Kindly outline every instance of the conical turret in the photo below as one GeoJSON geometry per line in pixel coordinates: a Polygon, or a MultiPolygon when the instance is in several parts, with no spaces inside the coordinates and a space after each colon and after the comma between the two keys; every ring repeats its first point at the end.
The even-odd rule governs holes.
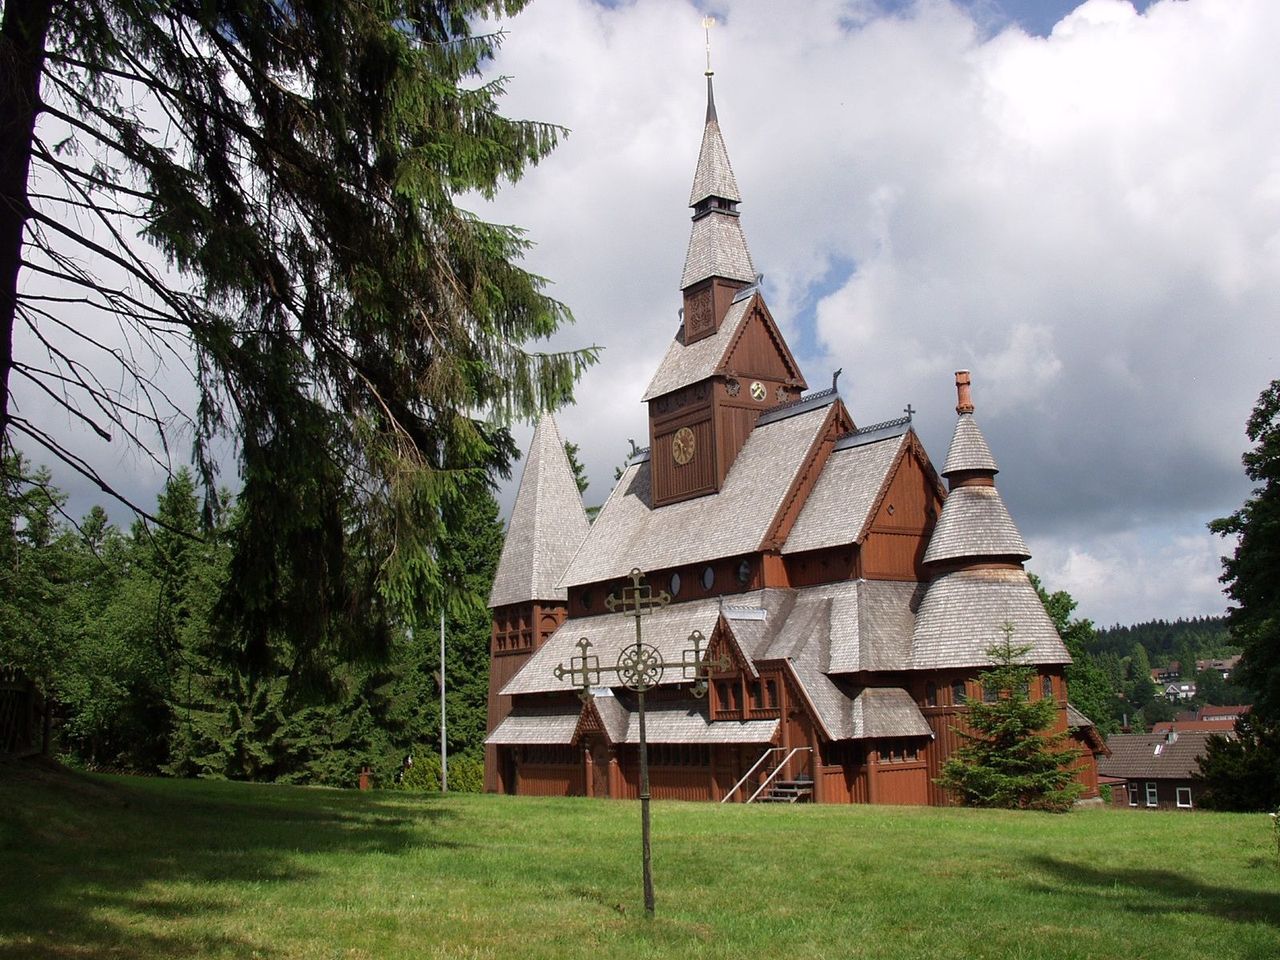
{"type": "Polygon", "coordinates": [[[589,525],[578,489],[554,417],[545,413],[537,425],[526,460],[506,537],[489,599],[490,608],[533,601],[565,601],[567,592],[556,584],[588,531],[589,525]]]}
{"type": "Polygon", "coordinates": [[[973,562],[1021,562],[1031,557],[993,481],[999,468],[974,418],[969,371],[958,371],[956,375],[958,419],[942,474],[949,481],[950,491],[924,557],[924,563],[952,566],[973,562]]]}

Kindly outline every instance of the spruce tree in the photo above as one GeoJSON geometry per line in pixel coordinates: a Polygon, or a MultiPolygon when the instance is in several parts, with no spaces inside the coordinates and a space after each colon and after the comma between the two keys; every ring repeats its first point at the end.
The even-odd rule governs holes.
{"type": "Polygon", "coordinates": [[[1002,641],[987,651],[994,667],[978,675],[985,697],[966,699],[968,730],[957,730],[964,743],[945,762],[938,783],[952,791],[961,803],[968,806],[1047,810],[1057,812],[1068,810],[1081,790],[1069,766],[1079,753],[1063,745],[1069,733],[1045,734],[1056,718],[1056,703],[1047,699],[1030,700],[1028,692],[1036,676],[1034,669],[1019,662],[1031,648],[1013,644],[1014,625],[1004,624],[1002,641]]]}
{"type": "Polygon", "coordinates": [[[293,630],[300,660],[329,641],[335,613],[371,599],[343,569],[355,548],[366,553],[380,595],[403,608],[443,587],[435,561],[445,501],[471,471],[504,473],[515,455],[505,423],[563,405],[593,352],[543,353],[525,345],[551,336],[570,315],[519,262],[528,242],[519,229],[486,222],[457,205],[463,195],[489,197],[546,156],[564,131],[548,124],[507,119],[497,110],[505,81],[484,75],[502,37],[484,19],[518,13],[522,0],[417,0],[372,4],[357,0],[211,0],[202,3],[6,0],[0,7],[0,448],[30,444],[127,502],[79,446],[54,426],[67,420],[166,466],[175,443],[193,441],[198,477],[208,497],[216,490],[219,453],[229,446],[236,452],[242,491],[223,612],[246,656],[263,661],[274,634],[293,630]],[[12,388],[18,382],[62,410],[42,420],[14,407],[12,388]],[[157,365],[193,374],[195,401],[181,403],[157,365]]]}

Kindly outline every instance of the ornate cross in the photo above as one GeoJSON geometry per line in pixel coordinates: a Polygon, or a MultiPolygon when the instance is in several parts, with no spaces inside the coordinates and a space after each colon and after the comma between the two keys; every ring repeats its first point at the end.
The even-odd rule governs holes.
{"type": "Polygon", "coordinates": [[[577,646],[581,652],[575,656],[571,656],[568,669],[562,663],[556,667],[553,673],[556,678],[562,680],[569,678],[572,683],[582,685],[580,696],[584,702],[591,698],[591,688],[600,686],[601,678],[601,668],[597,657],[588,653],[593,644],[584,636],[578,641],[577,646]],[[575,667],[574,662],[580,664],[575,667]]]}
{"type": "MultiPolygon", "coordinates": [[[[583,636],[576,645],[580,652],[570,657],[568,665],[559,664],[552,673],[557,679],[570,681],[581,688],[580,695],[585,702],[591,698],[591,688],[600,686],[602,673],[614,673],[622,685],[636,692],[639,730],[640,788],[644,893],[646,914],[652,918],[655,909],[651,867],[650,821],[649,804],[650,800],[646,726],[645,693],[658,686],[668,665],[657,648],[642,641],[641,619],[670,604],[671,597],[664,589],[655,595],[639,569],[634,568],[629,577],[631,583],[606,598],[605,603],[611,612],[622,613],[635,619],[636,641],[624,647],[614,667],[601,667],[598,657],[590,653],[592,642],[583,636]]],[[[729,661],[723,656],[712,662],[703,663],[705,637],[696,629],[689,637],[691,647],[682,651],[680,665],[683,679],[693,682],[693,696],[703,697],[707,690],[707,679],[711,671],[727,669],[729,661]]]]}

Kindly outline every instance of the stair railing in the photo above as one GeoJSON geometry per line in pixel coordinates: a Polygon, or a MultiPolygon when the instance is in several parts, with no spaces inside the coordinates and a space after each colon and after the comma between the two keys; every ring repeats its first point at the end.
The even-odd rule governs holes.
{"type": "Polygon", "coordinates": [[[745,803],[749,804],[757,798],[783,769],[793,756],[800,752],[807,752],[811,751],[811,747],[797,747],[792,749],[764,780],[756,791],[748,799],[745,803]]]}
{"type": "MultiPolygon", "coordinates": [[[[784,747],[768,748],[755,763],[727,793],[719,803],[724,803],[730,800],[737,792],[773,753],[788,749],[784,747]]],[[[797,752],[810,751],[810,747],[799,747],[791,750],[766,778],[755,792],[745,803],[750,803],[758,795],[797,752]]]]}

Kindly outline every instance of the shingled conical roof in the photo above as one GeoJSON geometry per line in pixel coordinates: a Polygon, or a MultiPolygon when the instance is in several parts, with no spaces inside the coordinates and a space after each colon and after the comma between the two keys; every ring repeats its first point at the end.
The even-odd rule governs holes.
{"type": "Polygon", "coordinates": [[[956,373],[958,419],[943,473],[953,484],[924,556],[924,563],[985,559],[1024,560],[1031,556],[993,481],[998,468],[981,431],[974,420],[968,370],[956,373]]]}
{"type": "Polygon", "coordinates": [[[708,75],[708,102],[705,126],[689,202],[694,211],[692,231],[681,282],[682,290],[711,276],[750,283],[756,276],[736,207],[741,198],[716,115],[711,77],[708,75]]]}
{"type": "Polygon", "coordinates": [[[579,492],[554,417],[545,413],[537,424],[526,460],[510,522],[489,599],[489,607],[540,600],[567,600],[566,590],[557,586],[559,579],[588,532],[589,525],[579,492]]]}
{"type": "Polygon", "coordinates": [[[689,201],[689,207],[695,207],[702,201],[710,197],[716,197],[735,202],[742,201],[723,138],[715,109],[712,78],[707,77],[707,94],[708,100],[704,132],[689,201]]]}

